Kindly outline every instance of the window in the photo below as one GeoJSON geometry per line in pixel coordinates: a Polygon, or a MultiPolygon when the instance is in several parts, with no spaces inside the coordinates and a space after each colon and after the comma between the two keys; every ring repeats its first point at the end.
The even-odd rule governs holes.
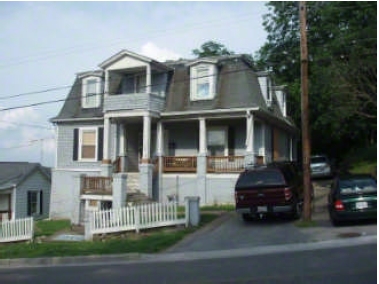
{"type": "Polygon", "coordinates": [[[96,128],[98,127],[85,127],[83,128],[75,128],[73,131],[73,161],[82,161],[86,162],[101,161],[103,157],[103,133],[104,131],[102,127],[96,128]]]}
{"type": "Polygon", "coordinates": [[[43,195],[42,191],[28,191],[27,196],[27,215],[30,216],[41,215],[43,212],[43,195]]]}
{"type": "Polygon", "coordinates": [[[216,77],[215,66],[211,65],[205,65],[204,64],[191,68],[191,96],[191,100],[206,100],[213,99],[215,95],[215,87],[216,77]]]}
{"type": "Polygon", "coordinates": [[[227,156],[228,154],[228,135],[227,128],[222,127],[220,128],[212,128],[207,131],[207,142],[208,152],[210,156],[227,156]]]}
{"type": "Polygon", "coordinates": [[[101,83],[101,78],[99,77],[88,77],[82,80],[82,107],[85,108],[94,108],[99,106],[100,105],[101,83]]]}
{"type": "Polygon", "coordinates": [[[121,84],[121,88],[120,92],[124,94],[145,93],[147,88],[146,87],[146,74],[142,74],[131,75],[129,74],[125,76],[122,80],[121,84]]]}
{"type": "Polygon", "coordinates": [[[97,138],[97,129],[81,129],[80,134],[79,143],[80,141],[80,146],[79,150],[80,154],[79,156],[81,160],[86,160],[91,161],[96,160],[97,146],[97,142],[96,144],[97,138]]]}

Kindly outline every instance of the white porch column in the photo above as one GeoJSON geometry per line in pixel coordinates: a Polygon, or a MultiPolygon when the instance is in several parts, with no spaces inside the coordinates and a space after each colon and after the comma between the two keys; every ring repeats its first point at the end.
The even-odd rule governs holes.
{"type": "Polygon", "coordinates": [[[247,111],[246,126],[247,124],[246,133],[246,150],[245,161],[245,165],[248,165],[255,164],[254,142],[254,119],[253,114],[249,111],[247,111]]]}
{"type": "Polygon", "coordinates": [[[164,140],[164,132],[163,125],[161,121],[158,121],[157,124],[157,139],[156,150],[157,156],[163,156],[164,154],[163,142],[164,140]]]}
{"type": "Polygon", "coordinates": [[[16,204],[16,186],[13,186],[11,195],[10,199],[11,197],[11,208],[8,208],[12,210],[11,215],[11,219],[14,220],[16,219],[16,209],[17,211],[16,204]]]}
{"type": "Polygon", "coordinates": [[[203,200],[206,205],[207,202],[207,188],[206,190],[207,180],[207,137],[206,122],[205,118],[200,118],[199,121],[199,151],[197,159],[197,195],[205,197],[203,199],[203,200]]]}
{"type": "Polygon", "coordinates": [[[105,71],[105,77],[104,88],[104,92],[105,96],[108,96],[109,94],[109,71],[105,71]]]}
{"type": "Polygon", "coordinates": [[[125,129],[124,125],[120,123],[118,125],[119,142],[118,147],[119,145],[118,154],[120,158],[120,168],[121,172],[126,172],[127,168],[127,162],[126,143],[126,138],[125,129]]]}
{"type": "Polygon", "coordinates": [[[146,68],[146,93],[150,94],[151,92],[151,69],[150,65],[147,65],[146,68]]]}
{"type": "Polygon", "coordinates": [[[110,155],[110,132],[111,132],[110,128],[111,126],[109,117],[105,117],[104,120],[104,131],[103,136],[104,141],[103,146],[103,158],[102,162],[101,171],[102,176],[106,176],[111,177],[112,167],[110,155]]]}
{"type": "Polygon", "coordinates": [[[142,159],[142,163],[149,163],[150,158],[150,154],[151,136],[151,118],[149,115],[145,115],[143,118],[143,148],[142,159]]]}
{"type": "Polygon", "coordinates": [[[104,119],[104,134],[103,153],[103,163],[110,163],[110,118],[106,117],[104,119]]]}
{"type": "Polygon", "coordinates": [[[119,147],[118,152],[119,156],[124,156],[126,151],[125,149],[126,141],[126,137],[125,133],[124,126],[123,124],[118,124],[119,143],[119,147]]]}
{"type": "Polygon", "coordinates": [[[263,149],[262,153],[260,153],[263,157],[263,162],[265,165],[266,161],[266,135],[265,137],[266,131],[266,127],[264,123],[262,121],[261,128],[261,144],[263,149]]]}
{"type": "Polygon", "coordinates": [[[199,121],[199,154],[203,154],[206,155],[207,153],[206,128],[206,123],[205,118],[200,118],[199,121]]]}

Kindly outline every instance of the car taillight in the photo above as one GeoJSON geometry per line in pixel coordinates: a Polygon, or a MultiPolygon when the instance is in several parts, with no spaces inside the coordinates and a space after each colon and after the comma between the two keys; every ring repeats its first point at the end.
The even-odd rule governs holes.
{"type": "Polygon", "coordinates": [[[292,193],[290,189],[291,188],[285,188],[284,191],[285,200],[288,201],[292,198],[292,193]]]}
{"type": "Polygon", "coordinates": [[[344,206],[341,200],[336,200],[334,204],[335,209],[338,211],[342,211],[344,210],[344,206]]]}

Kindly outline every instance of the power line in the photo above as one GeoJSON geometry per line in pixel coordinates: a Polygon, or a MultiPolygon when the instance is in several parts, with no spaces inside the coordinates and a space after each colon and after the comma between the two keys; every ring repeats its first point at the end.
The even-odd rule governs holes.
{"type": "MultiPolygon", "coordinates": [[[[49,92],[54,91],[62,90],[74,87],[75,85],[70,84],[72,85],[59,86],[35,91],[28,92],[12,95],[6,95],[0,96],[0,100],[5,100],[10,99],[27,96],[40,94],[49,92]]],[[[373,37],[369,38],[349,38],[349,42],[372,41],[377,41],[377,37],[373,37]]],[[[327,47],[333,45],[328,43],[318,44],[313,44],[312,47],[327,47]]],[[[281,55],[283,54],[281,53],[270,53],[270,56],[281,55]]],[[[342,37],[338,37],[332,39],[334,40],[343,39],[344,37],[340,36],[342,37]]],[[[300,37],[295,37],[292,39],[296,39],[300,41],[300,37]]],[[[312,32],[312,30],[308,30],[307,32],[312,32]]],[[[87,84],[83,84],[82,82],[82,85],[89,85],[87,84]]],[[[133,75],[129,76],[133,78],[133,75]]]]}
{"type": "Polygon", "coordinates": [[[23,123],[13,122],[4,120],[0,120],[0,124],[3,123],[12,124],[21,126],[30,127],[40,128],[43,129],[52,130],[52,128],[50,127],[45,126],[36,124],[31,124],[23,123]]]}
{"type": "MultiPolygon", "coordinates": [[[[90,47],[86,47],[86,44],[78,45],[74,47],[70,47],[60,53],[54,52],[49,52],[52,54],[46,56],[46,52],[44,52],[40,55],[34,55],[35,59],[24,59],[16,58],[17,62],[13,63],[0,64],[0,68],[5,68],[10,66],[17,65],[33,61],[39,61],[58,56],[81,52],[86,52],[90,50],[94,50],[106,47],[114,46],[122,43],[127,41],[117,39],[112,43],[100,44],[97,41],[96,44],[89,44],[90,47]],[[77,47],[82,47],[80,46],[84,46],[78,51],[77,47]]],[[[150,36],[147,38],[153,38],[159,36],[160,34],[165,35],[172,33],[187,31],[191,31],[195,29],[198,29],[213,25],[218,25],[221,23],[229,24],[233,24],[241,22],[245,19],[252,19],[252,12],[236,15],[230,18],[230,21],[225,21],[225,18],[219,19],[215,19],[211,21],[207,21],[200,23],[196,23],[183,28],[184,27],[179,27],[174,29],[168,30],[167,29],[163,30],[152,31],[150,36]]],[[[131,41],[135,41],[139,39],[146,39],[146,34],[135,38],[131,41]]]]}
{"type": "MultiPolygon", "coordinates": [[[[31,107],[43,105],[68,101],[73,101],[80,100],[83,98],[81,94],[68,99],[67,95],[66,98],[62,99],[53,100],[40,102],[33,103],[17,106],[5,108],[0,109],[0,112],[31,107]]],[[[213,75],[202,76],[189,78],[189,79],[178,80],[173,83],[179,84],[183,84],[191,81],[192,80],[200,79],[201,78],[211,77],[218,76],[215,74],[211,74],[213,75]]],[[[226,75],[240,72],[249,71],[255,72],[250,68],[242,68],[244,69],[239,69],[226,72],[223,74],[226,75]]],[[[143,85],[142,88],[158,86],[164,86],[168,83],[161,83],[159,84],[143,85]]],[[[101,95],[104,93],[99,93],[101,94],[92,94],[89,96],[94,96],[101,95]]],[[[129,76],[132,77],[134,76],[129,76]]]]}
{"type": "Polygon", "coordinates": [[[73,85],[66,85],[68,86],[55,87],[47,89],[36,91],[29,92],[17,94],[15,95],[2,96],[1,95],[0,100],[4,100],[14,98],[31,95],[44,93],[54,91],[70,88],[73,85]]]}
{"type": "Polygon", "coordinates": [[[0,150],[5,150],[16,149],[28,147],[35,146],[32,144],[47,140],[53,140],[56,138],[52,137],[44,137],[46,138],[35,139],[26,141],[21,144],[16,146],[4,147],[0,148],[0,150]]]}

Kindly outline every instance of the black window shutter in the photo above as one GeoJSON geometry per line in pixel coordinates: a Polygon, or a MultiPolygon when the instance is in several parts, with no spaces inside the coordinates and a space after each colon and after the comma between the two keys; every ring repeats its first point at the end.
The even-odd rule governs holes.
{"type": "Polygon", "coordinates": [[[103,158],[103,132],[104,132],[102,127],[101,126],[98,130],[98,139],[97,143],[98,147],[98,151],[97,155],[98,161],[101,161],[103,158]]]}
{"type": "Polygon", "coordinates": [[[43,214],[43,192],[41,189],[40,194],[40,205],[39,203],[40,207],[39,210],[39,214],[43,214]]]}
{"type": "Polygon", "coordinates": [[[27,216],[31,216],[31,192],[27,192],[27,216]]]}
{"type": "Polygon", "coordinates": [[[230,126],[228,129],[228,140],[229,156],[234,156],[235,154],[235,133],[234,128],[230,126]]]}
{"type": "Polygon", "coordinates": [[[79,129],[77,128],[74,129],[73,146],[73,161],[77,161],[78,160],[79,140],[79,129]]]}

